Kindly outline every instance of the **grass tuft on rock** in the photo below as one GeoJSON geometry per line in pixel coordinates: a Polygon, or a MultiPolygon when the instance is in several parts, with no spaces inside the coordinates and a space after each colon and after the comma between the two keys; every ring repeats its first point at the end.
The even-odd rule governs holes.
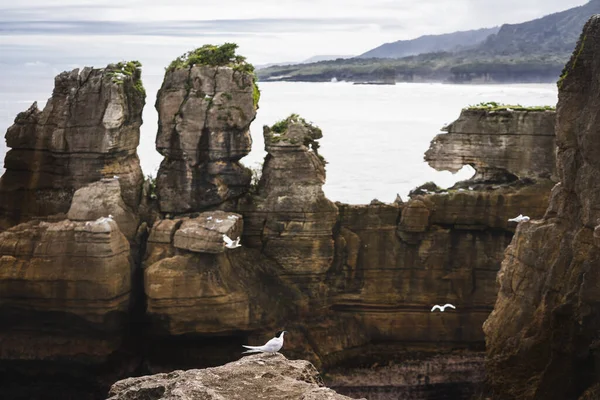
{"type": "Polygon", "coordinates": [[[556,106],[523,106],[519,104],[512,105],[510,104],[505,104],[498,102],[491,101],[489,102],[482,102],[474,105],[470,105],[463,110],[475,110],[498,111],[556,111],[556,106]]]}
{"type": "Polygon", "coordinates": [[[110,64],[107,69],[107,76],[112,77],[112,82],[118,84],[122,84],[127,77],[131,77],[133,81],[134,88],[139,92],[145,96],[145,89],[141,80],[141,71],[142,63],[136,60],[130,61],[122,61],[115,64],[110,64]]]}

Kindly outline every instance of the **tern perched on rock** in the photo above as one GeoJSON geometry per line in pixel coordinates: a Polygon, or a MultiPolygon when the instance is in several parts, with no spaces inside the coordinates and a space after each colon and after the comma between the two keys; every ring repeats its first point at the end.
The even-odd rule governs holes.
{"type": "Polygon", "coordinates": [[[239,217],[235,215],[229,215],[227,218],[231,220],[237,220],[239,217]]]}
{"type": "Polygon", "coordinates": [[[240,237],[236,237],[238,238],[234,241],[225,234],[223,234],[223,239],[225,243],[225,247],[232,249],[234,248],[241,247],[240,241],[240,237]]]}
{"type": "Polygon", "coordinates": [[[241,354],[250,353],[257,353],[259,352],[274,353],[278,352],[282,347],[284,342],[284,333],[287,333],[287,331],[281,331],[279,335],[271,339],[265,344],[262,346],[252,346],[244,345],[242,346],[250,350],[247,350],[241,354]]]}
{"type": "Polygon", "coordinates": [[[119,178],[119,176],[115,175],[114,174],[113,179],[118,180],[119,178]]]}
{"type": "Polygon", "coordinates": [[[520,215],[514,218],[510,219],[507,220],[510,222],[518,222],[516,223],[522,222],[526,222],[530,220],[530,217],[526,216],[523,216],[521,213],[520,215]]]}
{"type": "Polygon", "coordinates": [[[431,310],[431,312],[436,311],[434,310],[438,309],[442,312],[444,312],[447,307],[449,307],[453,309],[456,309],[456,307],[451,304],[448,303],[442,306],[438,305],[434,305],[431,310]]]}
{"type": "Polygon", "coordinates": [[[216,222],[219,223],[223,222],[223,220],[221,219],[216,219],[216,222]]]}

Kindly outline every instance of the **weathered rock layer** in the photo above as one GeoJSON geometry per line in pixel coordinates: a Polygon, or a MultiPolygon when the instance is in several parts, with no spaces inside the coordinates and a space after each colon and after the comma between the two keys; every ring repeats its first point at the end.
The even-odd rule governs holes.
{"type": "Polygon", "coordinates": [[[433,139],[430,149],[426,152],[425,159],[435,169],[456,172],[465,165],[471,165],[478,172],[472,180],[479,181],[491,181],[500,182],[526,178],[543,178],[550,179],[555,176],[555,157],[554,153],[555,139],[554,131],[555,115],[554,111],[528,111],[504,110],[492,111],[477,109],[464,109],[458,119],[445,128],[447,133],[438,135],[433,139]]]}
{"type": "Polygon", "coordinates": [[[62,73],[56,77],[53,94],[42,111],[38,110],[36,102],[26,111],[19,114],[6,134],[7,146],[11,148],[5,159],[5,173],[0,179],[0,231],[29,219],[68,212],[74,192],[82,186],[106,177],[118,176],[124,201],[130,207],[136,210],[139,203],[143,178],[136,151],[139,141],[139,129],[142,122],[141,115],[145,100],[145,94],[141,85],[139,65],[130,63],[126,66],[112,64],[103,69],[84,68],[62,73]]]}
{"type": "Polygon", "coordinates": [[[553,190],[549,206],[543,220],[521,224],[506,253],[498,279],[500,289],[494,310],[484,326],[486,336],[488,377],[495,399],[586,399],[597,398],[600,373],[599,333],[600,329],[600,255],[597,239],[600,197],[600,133],[598,121],[600,106],[600,85],[597,77],[600,72],[600,17],[594,16],[586,25],[576,49],[559,82],[559,98],[556,123],[557,166],[560,182],[553,190]]]}
{"type": "Polygon", "coordinates": [[[226,66],[195,65],[190,67],[173,69],[166,72],[163,84],[157,96],[156,106],[159,116],[159,127],[156,143],[157,150],[165,157],[157,174],[157,185],[160,210],[165,213],[183,213],[203,210],[241,196],[248,191],[252,173],[240,164],[239,160],[250,152],[251,142],[249,126],[256,116],[256,106],[253,99],[254,84],[252,74],[226,66]]]}

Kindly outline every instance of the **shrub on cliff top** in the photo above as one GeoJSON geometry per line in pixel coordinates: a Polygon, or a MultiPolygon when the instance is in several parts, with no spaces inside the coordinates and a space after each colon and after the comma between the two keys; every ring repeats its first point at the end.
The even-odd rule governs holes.
{"type": "Polygon", "coordinates": [[[246,58],[236,54],[237,44],[233,43],[226,43],[219,46],[208,44],[186,53],[172,61],[167,70],[170,71],[179,68],[186,68],[195,65],[224,66],[228,66],[240,71],[252,73],[254,69],[253,65],[246,62],[246,58]]]}
{"type": "Polygon", "coordinates": [[[479,110],[498,111],[507,110],[509,109],[515,111],[554,111],[556,110],[555,106],[523,106],[519,104],[513,105],[491,101],[489,102],[482,102],[474,105],[470,105],[464,109],[469,110],[479,110]]]}
{"type": "Polygon", "coordinates": [[[271,134],[271,141],[276,143],[287,138],[280,136],[288,130],[290,124],[301,124],[309,133],[303,138],[303,145],[310,149],[326,164],[325,158],[318,154],[319,143],[315,140],[322,138],[322,130],[318,127],[309,122],[308,122],[297,114],[292,114],[286,118],[275,123],[271,127],[265,126],[271,134]]]}
{"type": "Polygon", "coordinates": [[[258,104],[260,97],[260,92],[256,83],[256,77],[254,73],[254,66],[246,61],[246,57],[236,54],[237,44],[233,43],[226,43],[220,46],[208,44],[186,53],[172,61],[166,69],[166,72],[181,68],[187,68],[194,65],[225,66],[233,68],[236,71],[244,72],[252,74],[253,78],[252,86],[253,90],[252,94],[254,106],[258,109],[258,104]]]}
{"type": "Polygon", "coordinates": [[[142,83],[141,78],[141,70],[142,64],[136,60],[124,62],[119,62],[116,64],[111,64],[106,75],[112,78],[112,82],[118,84],[122,84],[126,76],[131,76],[133,80],[134,84],[134,88],[141,93],[145,95],[145,90],[142,83]]]}

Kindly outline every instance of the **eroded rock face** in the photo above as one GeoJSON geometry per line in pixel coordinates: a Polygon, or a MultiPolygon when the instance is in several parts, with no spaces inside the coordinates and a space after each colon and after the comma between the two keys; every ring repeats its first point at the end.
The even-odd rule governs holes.
{"type": "Polygon", "coordinates": [[[438,135],[432,140],[430,148],[425,154],[425,160],[435,169],[456,172],[466,165],[471,165],[478,172],[472,180],[500,182],[526,178],[541,178],[550,179],[555,177],[555,138],[554,133],[555,113],[551,111],[493,111],[470,109],[464,109],[457,120],[446,127],[447,133],[438,135]]]}
{"type": "Polygon", "coordinates": [[[544,219],[520,224],[504,259],[498,278],[500,289],[494,310],[484,325],[487,349],[487,375],[491,387],[497,399],[584,399],[595,398],[600,380],[600,359],[598,335],[600,331],[600,252],[594,241],[594,231],[600,216],[597,205],[600,201],[600,165],[598,155],[600,140],[598,118],[600,107],[600,84],[597,77],[600,72],[600,18],[594,15],[586,25],[572,58],[565,68],[563,77],[559,83],[559,98],[556,121],[557,167],[561,183],[553,189],[551,201],[544,219]]]}
{"type": "Polygon", "coordinates": [[[139,223],[139,217],[124,202],[121,193],[121,187],[118,179],[112,178],[106,178],[96,182],[92,183],[77,190],[74,194],[67,216],[71,221],[87,221],[96,220],[103,217],[111,217],[117,224],[122,233],[130,240],[134,239],[139,223]]]}
{"type": "Polygon", "coordinates": [[[202,370],[175,371],[168,374],[160,374],[127,379],[116,383],[111,387],[108,400],[180,400],[198,398],[209,400],[232,399],[246,400],[251,398],[269,400],[292,399],[319,400],[336,400],[351,399],[324,387],[321,378],[313,365],[303,360],[289,360],[277,353],[272,355],[252,355],[219,367],[202,370]]]}
{"type": "Polygon", "coordinates": [[[62,73],[55,78],[55,87],[52,96],[41,112],[35,103],[26,111],[19,114],[6,134],[7,146],[11,148],[5,159],[5,172],[0,181],[0,231],[32,218],[68,212],[74,192],[81,187],[106,177],[118,176],[124,202],[135,211],[139,202],[143,177],[136,151],[139,141],[139,129],[142,122],[141,115],[145,100],[145,94],[141,86],[139,69],[132,67],[130,75],[123,74],[120,67],[111,64],[104,69],[85,68],[62,73]]]}
{"type": "Polygon", "coordinates": [[[239,160],[250,152],[251,142],[249,127],[256,114],[256,106],[253,99],[253,79],[251,73],[234,70],[230,67],[217,67],[196,65],[188,68],[180,68],[167,71],[163,84],[157,96],[156,106],[159,116],[159,129],[155,147],[165,158],[161,164],[157,178],[157,191],[161,211],[165,213],[182,213],[200,211],[238,197],[247,192],[252,173],[240,164],[239,160]]]}
{"type": "Polygon", "coordinates": [[[129,252],[129,243],[113,220],[104,220],[81,222],[64,220],[59,222],[46,222],[34,221],[18,225],[0,234],[0,318],[3,322],[0,329],[0,360],[7,361],[37,360],[79,362],[85,363],[106,361],[107,357],[119,347],[128,316],[129,295],[131,286],[131,267],[129,252]]]}
{"type": "Polygon", "coordinates": [[[318,140],[322,135],[319,129],[308,124],[303,120],[293,116],[288,119],[287,127],[281,132],[275,132],[266,126],[264,131],[266,156],[257,193],[248,204],[242,205],[241,211],[245,216],[245,239],[250,246],[261,246],[265,255],[277,261],[291,277],[295,275],[295,283],[303,278],[307,281],[319,282],[332,263],[334,252],[333,230],[337,217],[337,207],[325,197],[321,187],[325,182],[324,160],[318,155],[318,140]]]}
{"type": "Polygon", "coordinates": [[[243,229],[243,220],[240,214],[221,211],[203,212],[195,218],[185,218],[159,221],[152,229],[149,238],[145,262],[144,281],[147,300],[147,312],[151,319],[153,331],[160,335],[172,335],[189,334],[204,335],[230,333],[236,331],[248,331],[262,327],[273,326],[276,320],[283,316],[283,309],[290,306],[297,295],[279,281],[280,268],[257,251],[241,247],[230,250],[224,246],[223,233],[234,239],[240,236],[243,229]],[[269,299],[285,296],[276,305],[269,299]]]}

